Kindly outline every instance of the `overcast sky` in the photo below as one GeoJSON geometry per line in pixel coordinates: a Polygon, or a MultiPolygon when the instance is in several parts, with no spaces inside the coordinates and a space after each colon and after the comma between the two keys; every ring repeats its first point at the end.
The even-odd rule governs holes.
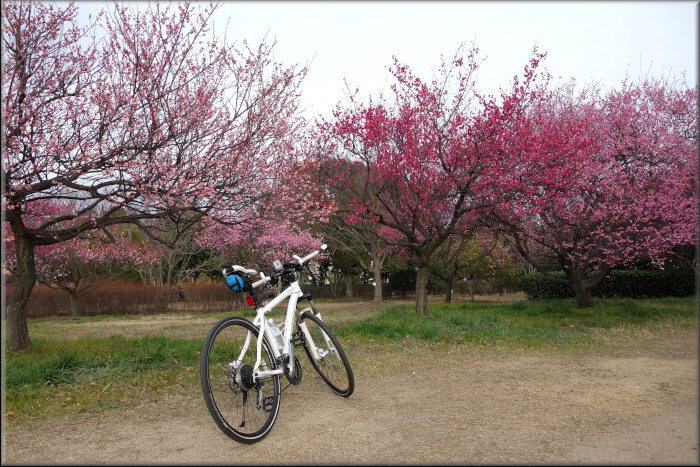
{"type": "MultiPolygon", "coordinates": [[[[676,76],[685,71],[689,83],[697,83],[697,41],[698,1],[557,2],[455,1],[230,1],[223,2],[217,17],[217,31],[222,31],[228,19],[228,40],[247,39],[250,44],[258,44],[266,35],[269,40],[276,39],[275,60],[284,64],[310,64],[310,69],[303,86],[302,106],[306,116],[327,115],[338,101],[345,101],[344,79],[363,96],[376,95],[383,90],[388,93],[392,81],[387,69],[394,55],[428,81],[440,62],[440,55],[451,57],[461,43],[475,43],[485,61],[476,79],[479,90],[497,94],[499,87],[508,86],[514,75],[521,73],[535,44],[548,55],[544,65],[556,79],[561,76],[564,81],[574,76],[579,83],[600,82],[604,87],[617,86],[626,75],[635,78],[647,72],[676,76]]],[[[105,5],[101,2],[77,2],[77,5],[105,5]]]]}

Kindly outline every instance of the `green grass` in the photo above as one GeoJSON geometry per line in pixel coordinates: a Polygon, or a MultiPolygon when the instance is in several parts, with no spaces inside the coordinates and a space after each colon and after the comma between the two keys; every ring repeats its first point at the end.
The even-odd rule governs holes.
{"type": "MultiPolygon", "coordinates": [[[[10,422],[32,423],[53,415],[84,417],[98,414],[106,410],[126,407],[175,393],[199,398],[199,354],[206,330],[197,339],[182,339],[157,335],[137,338],[89,336],[90,324],[105,318],[81,318],[79,324],[89,331],[78,337],[52,337],[51,327],[75,320],[54,318],[29,321],[30,334],[40,326],[42,338],[33,338],[33,350],[21,352],[6,352],[6,414],[10,422]]],[[[429,316],[419,317],[411,306],[390,306],[353,321],[339,320],[346,312],[328,312],[323,314],[342,342],[351,342],[356,353],[371,341],[374,348],[378,344],[408,341],[452,343],[527,349],[571,349],[596,345],[613,332],[668,326],[691,328],[697,325],[696,297],[641,300],[621,299],[596,300],[592,308],[578,309],[573,300],[548,300],[507,303],[468,302],[449,304],[431,304],[429,316]]],[[[215,318],[226,314],[216,313],[205,316],[215,318]]],[[[115,318],[108,319],[136,319],[130,316],[115,318]]],[[[187,326],[185,320],[177,326],[187,326]]],[[[250,311],[244,314],[252,318],[250,311]]]]}
{"type": "Polygon", "coordinates": [[[24,386],[37,387],[60,384],[79,384],[110,376],[121,376],[153,370],[163,371],[198,364],[198,353],[202,345],[194,341],[169,339],[161,336],[155,336],[136,339],[126,339],[119,336],[114,336],[107,338],[84,338],[63,341],[35,340],[33,350],[29,352],[7,353],[6,382],[8,388],[24,386]]]}
{"type": "Polygon", "coordinates": [[[461,343],[488,344],[498,344],[520,347],[568,347],[592,343],[598,337],[590,331],[628,326],[642,326],[669,320],[688,325],[694,321],[696,301],[694,297],[653,300],[609,299],[597,301],[594,307],[582,309],[577,308],[574,300],[544,300],[532,302],[500,303],[469,302],[450,304],[435,304],[430,306],[430,313],[424,317],[417,316],[412,307],[396,306],[386,309],[371,317],[351,324],[338,330],[338,336],[385,341],[409,338],[430,341],[449,341],[461,343]]]}
{"type": "Polygon", "coordinates": [[[130,339],[114,336],[106,338],[83,338],[62,341],[34,339],[32,351],[22,352],[7,352],[5,373],[6,395],[6,406],[11,418],[28,421],[39,419],[51,414],[66,412],[81,416],[109,407],[115,408],[134,404],[145,394],[161,391],[169,392],[191,386],[198,378],[199,353],[202,341],[172,339],[159,336],[130,339]]]}

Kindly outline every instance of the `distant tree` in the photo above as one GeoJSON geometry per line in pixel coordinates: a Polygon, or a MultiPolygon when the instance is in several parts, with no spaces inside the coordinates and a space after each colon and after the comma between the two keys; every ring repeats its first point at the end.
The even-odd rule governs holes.
{"type": "Polygon", "coordinates": [[[367,270],[363,265],[367,261],[362,261],[356,252],[347,249],[335,248],[328,253],[333,267],[333,273],[337,275],[339,279],[343,282],[345,291],[344,296],[350,298],[355,297],[355,285],[357,281],[357,277],[367,270]]]}
{"type": "Polygon", "coordinates": [[[444,282],[446,303],[451,303],[454,282],[459,279],[465,279],[469,276],[483,278],[483,274],[472,274],[479,266],[487,262],[498,241],[485,233],[481,235],[473,235],[468,237],[453,235],[440,245],[431,258],[428,266],[430,271],[444,282]]]}
{"type": "Polygon", "coordinates": [[[490,239],[484,244],[477,238],[468,244],[465,255],[473,260],[464,268],[465,280],[469,285],[471,300],[475,300],[476,283],[481,282],[490,286],[494,291],[509,288],[513,288],[517,285],[522,269],[514,259],[519,257],[501,238],[493,244],[490,239]],[[485,246],[490,249],[488,254],[484,255],[485,246]]]}
{"type": "Polygon", "coordinates": [[[184,224],[188,227],[182,232],[176,223],[166,218],[161,218],[148,222],[150,228],[161,231],[160,238],[164,238],[167,242],[157,241],[147,237],[144,241],[157,255],[157,261],[145,263],[138,268],[138,272],[143,282],[158,286],[181,286],[183,282],[189,279],[194,280],[202,273],[211,273],[222,268],[222,260],[214,250],[201,245],[199,238],[203,236],[204,221],[194,225],[184,224]]]}
{"type": "Polygon", "coordinates": [[[298,88],[306,69],[284,68],[273,60],[273,46],[264,44],[252,49],[244,42],[240,48],[219,41],[208,28],[217,6],[192,7],[189,3],[166,6],[148,4],[137,13],[117,4],[85,27],[76,24],[77,6],[5,1],[2,6],[3,132],[3,210],[14,237],[17,262],[17,286],[7,300],[7,333],[9,350],[31,348],[25,306],[37,278],[35,248],[106,232],[111,225],[130,223],[143,229],[154,239],[159,235],[143,221],[167,216],[175,220],[186,215],[189,222],[198,222],[199,216],[210,215],[231,223],[241,222],[240,210],[272,200],[291,204],[295,196],[285,183],[295,166],[290,162],[292,141],[299,136],[298,88]],[[32,217],[33,200],[81,200],[76,213],[63,212],[35,226],[25,220],[32,217]]]}
{"type": "MultiPolygon", "coordinates": [[[[334,251],[345,251],[355,263],[352,269],[357,270],[358,265],[363,272],[369,272],[373,279],[374,290],[373,295],[373,301],[379,303],[383,302],[382,282],[383,284],[382,269],[385,261],[389,254],[389,249],[384,241],[378,233],[380,226],[373,222],[354,223],[349,221],[346,214],[337,208],[335,213],[322,222],[316,223],[314,227],[321,232],[330,249],[334,251]]],[[[337,259],[332,263],[342,270],[349,270],[340,266],[337,259]]]]}
{"type": "Polygon", "coordinates": [[[39,247],[37,253],[37,274],[39,281],[49,287],[65,291],[70,297],[70,311],[73,318],[78,318],[77,299],[128,272],[144,266],[156,260],[156,256],[151,252],[146,251],[146,247],[139,245],[127,238],[121,237],[112,242],[105,243],[100,240],[87,241],[76,238],[63,243],[39,247]]]}

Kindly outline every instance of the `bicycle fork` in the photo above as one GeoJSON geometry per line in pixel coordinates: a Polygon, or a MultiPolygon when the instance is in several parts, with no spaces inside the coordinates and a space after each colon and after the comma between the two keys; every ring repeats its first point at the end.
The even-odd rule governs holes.
{"type": "Polygon", "coordinates": [[[325,357],[332,352],[339,357],[330,339],[322,329],[320,329],[323,338],[325,342],[325,348],[319,347],[312,337],[305,323],[299,319],[299,315],[300,315],[307,311],[312,313],[320,319],[321,319],[320,312],[317,311],[312,300],[309,300],[311,307],[306,308],[299,313],[298,314],[298,324],[306,339],[309,343],[308,347],[312,354],[314,360],[319,360],[325,357]]]}

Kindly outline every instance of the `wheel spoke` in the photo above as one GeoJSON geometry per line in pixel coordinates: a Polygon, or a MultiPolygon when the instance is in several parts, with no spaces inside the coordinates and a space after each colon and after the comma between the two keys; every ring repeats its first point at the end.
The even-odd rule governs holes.
{"type": "MultiPolygon", "coordinates": [[[[226,317],[213,326],[206,339],[202,351],[200,365],[200,373],[204,398],[210,413],[221,430],[230,437],[240,442],[249,443],[262,439],[272,427],[279,409],[280,389],[279,376],[267,377],[263,383],[253,380],[253,370],[257,356],[257,333],[254,326],[244,318],[226,317]],[[249,331],[253,333],[246,351],[242,354],[249,331]],[[258,408],[258,400],[266,401],[262,408],[258,408]],[[234,359],[236,364],[230,364],[234,359]]],[[[267,370],[274,359],[268,346],[263,341],[263,354],[265,358],[260,367],[267,370]]]]}

